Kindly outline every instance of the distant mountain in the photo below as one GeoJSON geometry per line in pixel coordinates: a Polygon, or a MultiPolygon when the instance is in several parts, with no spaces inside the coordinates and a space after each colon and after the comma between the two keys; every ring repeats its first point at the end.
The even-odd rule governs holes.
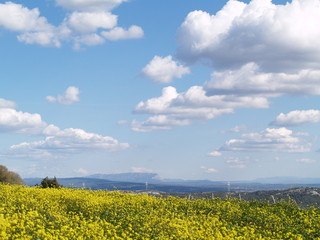
{"type": "Polygon", "coordinates": [[[194,180],[172,179],[162,179],[158,174],[154,173],[120,173],[118,174],[94,174],[87,177],[90,178],[103,179],[107,180],[116,181],[128,182],[145,183],[164,184],[191,185],[224,185],[227,183],[223,182],[216,182],[208,180],[194,180]]]}
{"type": "Polygon", "coordinates": [[[113,181],[127,182],[146,183],[146,182],[151,183],[161,183],[163,182],[158,174],[154,173],[121,173],[117,174],[94,174],[87,177],[90,178],[103,179],[113,181]]]}
{"type": "MultiPolygon", "coordinates": [[[[57,178],[58,182],[64,187],[71,188],[83,188],[95,190],[115,190],[138,191],[146,191],[144,190],[153,191],[158,191],[172,193],[180,193],[201,192],[214,191],[214,192],[227,190],[226,186],[207,185],[207,186],[196,185],[166,184],[167,183],[159,184],[151,184],[132,182],[112,181],[104,179],[92,178],[57,178]]],[[[34,186],[40,183],[42,179],[38,178],[24,178],[24,183],[29,186],[34,186]]]]}
{"type": "MultiPolygon", "coordinates": [[[[156,173],[120,173],[118,174],[96,174],[88,176],[88,178],[92,178],[103,179],[113,181],[127,182],[146,183],[162,184],[193,185],[201,186],[202,185],[225,185],[229,182],[225,181],[196,180],[172,179],[166,179],[162,178],[156,173]]],[[[246,181],[231,181],[232,184],[245,184],[249,183],[266,184],[293,184],[297,185],[302,184],[320,184],[320,178],[308,178],[286,177],[272,177],[268,178],[259,178],[254,180],[246,181]]]]}
{"type": "MultiPolygon", "coordinates": [[[[234,192],[251,192],[265,190],[280,190],[303,187],[316,188],[320,188],[320,179],[316,178],[303,178],[285,177],[263,178],[250,181],[234,181],[228,182],[220,181],[198,180],[166,179],[161,179],[157,173],[122,173],[120,174],[95,174],[87,177],[69,178],[58,178],[58,182],[65,187],[74,188],[85,188],[95,190],[100,189],[115,190],[141,191],[146,190],[159,191],[171,193],[212,192],[223,192],[227,191],[234,192]]],[[[28,178],[23,179],[25,184],[29,186],[34,186],[41,183],[42,178],[28,178]]]]}
{"type": "MultiPolygon", "coordinates": [[[[118,174],[96,174],[88,176],[88,178],[92,178],[103,179],[113,181],[127,182],[146,183],[162,184],[195,185],[225,185],[229,182],[225,181],[196,180],[172,179],[164,179],[160,177],[157,173],[120,173],[118,174]]],[[[308,178],[286,177],[271,177],[269,178],[259,178],[254,180],[246,181],[231,181],[232,184],[246,184],[248,183],[267,184],[320,184],[320,178],[308,178]]]]}

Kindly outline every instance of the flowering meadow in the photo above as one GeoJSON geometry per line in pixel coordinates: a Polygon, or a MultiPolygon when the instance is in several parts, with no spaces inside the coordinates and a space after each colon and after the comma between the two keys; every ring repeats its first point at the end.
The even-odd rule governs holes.
{"type": "Polygon", "coordinates": [[[122,193],[118,191],[96,191],[76,189],[44,189],[21,186],[5,185],[0,184],[0,239],[59,239],[63,240],[102,239],[247,239],[320,239],[320,208],[301,209],[293,202],[279,202],[274,204],[260,201],[242,201],[235,199],[224,200],[216,198],[191,200],[173,197],[163,198],[140,194],[122,193]]]}

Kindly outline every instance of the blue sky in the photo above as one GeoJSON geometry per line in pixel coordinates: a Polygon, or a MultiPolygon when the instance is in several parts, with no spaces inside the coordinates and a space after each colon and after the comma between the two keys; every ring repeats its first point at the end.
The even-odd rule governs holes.
{"type": "Polygon", "coordinates": [[[267,0],[239,1],[189,0],[183,1],[115,0],[46,0],[42,1],[4,1],[0,3],[0,39],[1,43],[0,74],[0,163],[26,177],[37,177],[54,176],[60,177],[83,176],[96,173],[153,172],[164,178],[227,180],[248,180],[263,177],[286,176],[319,177],[319,135],[320,55],[319,40],[320,0],[271,1],[267,0]]]}

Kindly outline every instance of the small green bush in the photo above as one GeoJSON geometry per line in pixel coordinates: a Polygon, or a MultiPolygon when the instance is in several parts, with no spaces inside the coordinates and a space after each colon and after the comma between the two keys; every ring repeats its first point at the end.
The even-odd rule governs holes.
{"type": "Polygon", "coordinates": [[[49,179],[48,177],[45,178],[41,181],[40,186],[42,188],[60,188],[63,186],[59,184],[55,176],[53,179],[49,179]]]}

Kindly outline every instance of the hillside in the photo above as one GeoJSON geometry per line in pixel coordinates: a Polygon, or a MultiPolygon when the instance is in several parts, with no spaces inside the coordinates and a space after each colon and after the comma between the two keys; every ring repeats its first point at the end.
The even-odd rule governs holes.
{"type": "Polygon", "coordinates": [[[260,201],[264,201],[272,203],[283,201],[292,201],[296,203],[300,206],[305,208],[311,206],[320,207],[320,188],[292,188],[294,189],[278,190],[265,191],[245,192],[238,192],[234,191],[228,192],[205,192],[183,193],[162,193],[163,196],[170,196],[168,195],[184,198],[200,199],[204,198],[208,199],[213,198],[222,198],[220,199],[235,198],[240,200],[244,200],[253,201],[251,200],[260,201]]]}

